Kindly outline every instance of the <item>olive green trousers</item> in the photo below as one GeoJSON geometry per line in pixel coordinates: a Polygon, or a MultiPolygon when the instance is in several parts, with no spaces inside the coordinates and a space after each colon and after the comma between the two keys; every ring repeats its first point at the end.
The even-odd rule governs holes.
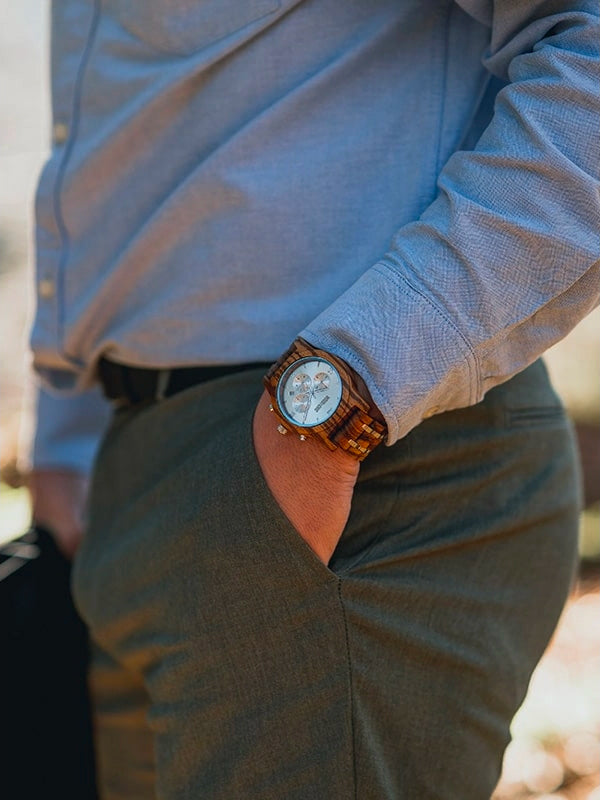
{"type": "MultiPolygon", "coordinates": [[[[513,715],[525,696],[529,678],[555,627],[575,570],[578,493],[572,432],[540,361],[469,408],[432,417],[392,447],[381,446],[362,464],[350,518],[329,567],[322,564],[284,516],[269,492],[254,454],[251,432],[252,413],[262,389],[259,371],[240,372],[193,387],[166,400],[116,412],[97,459],[90,502],[90,525],[74,567],[74,594],[96,644],[92,676],[102,800],[366,800],[488,800],[497,781],[513,715]]],[[[307,514],[320,514],[307,497],[307,514]]]]}

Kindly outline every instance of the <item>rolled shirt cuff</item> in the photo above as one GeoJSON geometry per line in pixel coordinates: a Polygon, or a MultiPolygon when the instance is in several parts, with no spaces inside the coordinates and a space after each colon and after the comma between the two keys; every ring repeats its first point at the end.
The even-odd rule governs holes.
{"type": "Polygon", "coordinates": [[[371,268],[299,334],[313,345],[332,353],[345,360],[365,381],[376,404],[385,418],[388,430],[386,444],[392,445],[420,423],[423,419],[442,412],[471,405],[479,400],[477,372],[474,353],[454,324],[423,287],[415,286],[393,267],[382,261],[371,268]]]}

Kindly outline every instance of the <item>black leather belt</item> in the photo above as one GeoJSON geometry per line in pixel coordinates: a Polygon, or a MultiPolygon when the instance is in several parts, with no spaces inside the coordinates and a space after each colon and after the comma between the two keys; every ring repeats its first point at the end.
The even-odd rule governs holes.
{"type": "Polygon", "coordinates": [[[159,400],[173,395],[194,385],[226,375],[251,369],[262,369],[266,372],[271,363],[255,362],[242,364],[158,369],[131,367],[100,358],[98,365],[98,375],[105,397],[119,405],[133,405],[141,402],[159,400]]]}

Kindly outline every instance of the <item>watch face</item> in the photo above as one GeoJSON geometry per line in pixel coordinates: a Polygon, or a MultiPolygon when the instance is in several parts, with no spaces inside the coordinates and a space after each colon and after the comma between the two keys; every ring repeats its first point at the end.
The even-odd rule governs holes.
{"type": "Polygon", "coordinates": [[[312,357],[307,357],[298,360],[288,367],[280,378],[277,388],[277,399],[278,405],[284,416],[296,426],[313,427],[324,422],[334,414],[342,398],[342,381],[338,371],[332,364],[325,360],[312,357]]]}

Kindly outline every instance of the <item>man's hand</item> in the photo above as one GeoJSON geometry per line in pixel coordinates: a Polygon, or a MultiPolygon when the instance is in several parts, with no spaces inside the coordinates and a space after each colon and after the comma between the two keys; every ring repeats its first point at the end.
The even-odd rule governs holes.
{"type": "Polygon", "coordinates": [[[324,444],[311,436],[302,442],[296,434],[281,435],[277,430],[278,419],[269,410],[270,398],[265,390],[255,412],[253,427],[254,444],[257,457],[268,486],[279,505],[292,524],[321,560],[327,565],[336,546],[348,519],[353,492],[359,470],[359,462],[341,450],[330,452],[324,444]]]}
{"type": "Polygon", "coordinates": [[[32,521],[46,528],[53,534],[59,548],[67,558],[72,559],[83,535],[83,514],[87,496],[88,482],[86,477],[74,471],[55,469],[45,469],[35,470],[29,475],[28,483],[32,504],[32,521]]]}

